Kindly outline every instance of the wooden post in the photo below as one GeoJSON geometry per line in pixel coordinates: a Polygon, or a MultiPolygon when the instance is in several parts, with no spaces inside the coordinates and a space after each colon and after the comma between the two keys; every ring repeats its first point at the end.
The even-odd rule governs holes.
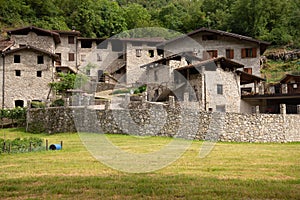
{"type": "Polygon", "coordinates": [[[46,151],[48,151],[48,140],[46,140],[46,151]]]}
{"type": "Polygon", "coordinates": [[[63,141],[61,141],[61,151],[63,148],[63,141]]]}
{"type": "Polygon", "coordinates": [[[32,150],[32,142],[30,142],[29,148],[29,152],[33,151],[32,150]]]}

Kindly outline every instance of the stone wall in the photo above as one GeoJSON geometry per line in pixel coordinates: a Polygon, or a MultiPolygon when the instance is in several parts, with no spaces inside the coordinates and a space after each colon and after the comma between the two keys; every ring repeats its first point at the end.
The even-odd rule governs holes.
{"type": "Polygon", "coordinates": [[[145,105],[142,110],[140,106],[135,106],[140,109],[135,109],[133,105],[130,109],[115,110],[109,109],[99,110],[87,109],[83,107],[67,108],[32,109],[28,111],[27,121],[29,133],[39,129],[48,133],[69,132],[80,131],[91,132],[114,133],[155,136],[162,136],[175,137],[199,140],[209,139],[214,141],[247,142],[291,142],[300,141],[300,123],[300,115],[294,115],[248,114],[232,113],[200,112],[194,109],[187,109],[177,105],[176,107],[160,104],[145,105]]]}

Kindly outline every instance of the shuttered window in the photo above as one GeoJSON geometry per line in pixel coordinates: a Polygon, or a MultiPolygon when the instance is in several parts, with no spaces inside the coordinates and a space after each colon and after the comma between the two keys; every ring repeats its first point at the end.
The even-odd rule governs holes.
{"type": "Polygon", "coordinates": [[[203,58],[204,60],[213,58],[217,58],[218,56],[218,51],[216,50],[207,50],[209,51],[204,51],[203,54],[203,58]]]}
{"type": "Polygon", "coordinates": [[[226,49],[226,58],[231,59],[235,58],[234,57],[234,50],[232,49],[226,49]]]}
{"type": "Polygon", "coordinates": [[[257,56],[257,48],[245,48],[241,49],[241,58],[256,58],[257,56]]]}

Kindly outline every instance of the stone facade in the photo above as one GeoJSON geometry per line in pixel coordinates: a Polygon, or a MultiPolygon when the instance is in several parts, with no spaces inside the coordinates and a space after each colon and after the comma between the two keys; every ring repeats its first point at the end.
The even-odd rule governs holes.
{"type": "MultiPolygon", "coordinates": [[[[49,83],[54,81],[54,73],[53,58],[49,55],[42,52],[37,51],[33,49],[24,49],[22,50],[13,52],[8,54],[4,57],[5,61],[5,74],[4,78],[5,82],[4,89],[4,106],[7,108],[18,106],[27,106],[27,100],[45,101],[50,93],[49,83]],[[15,55],[20,56],[20,63],[15,63],[14,58],[15,55]],[[44,62],[38,65],[38,55],[44,62]]],[[[3,73],[3,64],[1,67],[3,73]]],[[[0,100],[3,100],[1,94],[0,100]]]]}
{"type": "Polygon", "coordinates": [[[294,123],[300,121],[300,115],[285,115],[257,114],[224,113],[206,112],[200,112],[194,109],[185,108],[180,106],[170,107],[166,105],[152,105],[145,106],[151,109],[137,109],[137,108],[118,110],[92,110],[81,107],[73,108],[63,108],[33,109],[29,110],[27,118],[28,126],[28,131],[35,131],[40,130],[47,133],[70,132],[80,131],[89,132],[111,133],[130,134],[148,136],[162,136],[183,138],[199,140],[224,141],[235,142],[293,142],[300,141],[300,123],[294,123]]]}

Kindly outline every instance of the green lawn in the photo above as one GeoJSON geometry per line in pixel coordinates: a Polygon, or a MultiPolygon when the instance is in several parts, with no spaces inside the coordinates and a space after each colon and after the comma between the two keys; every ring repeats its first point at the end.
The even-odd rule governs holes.
{"type": "MultiPolygon", "coordinates": [[[[156,172],[135,174],[122,172],[111,169],[93,158],[83,145],[78,135],[69,133],[53,135],[39,134],[28,134],[19,129],[1,129],[0,138],[33,137],[40,137],[46,139],[51,143],[59,143],[62,139],[64,143],[63,151],[48,151],[13,154],[0,154],[0,199],[300,199],[300,143],[276,144],[221,143],[217,143],[212,152],[205,158],[199,158],[199,150],[203,142],[195,141],[179,160],[168,166],[156,172]]],[[[125,151],[143,153],[157,150],[170,142],[171,138],[148,137],[142,138],[120,135],[107,135],[108,139],[114,144],[125,151]]]]}

